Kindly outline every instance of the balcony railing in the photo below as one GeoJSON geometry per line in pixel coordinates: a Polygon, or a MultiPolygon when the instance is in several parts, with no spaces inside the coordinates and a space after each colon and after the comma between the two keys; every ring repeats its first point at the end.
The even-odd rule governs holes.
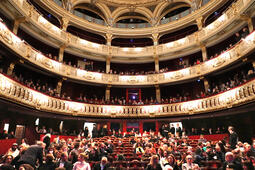
{"type": "MultiPolygon", "coordinates": [[[[198,43],[203,42],[210,38],[216,35],[227,27],[233,25],[232,23],[239,18],[240,20],[240,16],[247,8],[251,7],[252,0],[239,0],[220,17],[215,21],[206,27],[201,30],[190,35],[186,37],[166,44],[157,45],[156,47],[152,46],[136,48],[122,48],[114,46],[110,46],[94,43],[80,38],[62,30],[49,22],[42,16],[28,3],[24,0],[12,0],[11,3],[15,5],[22,14],[23,15],[29,18],[32,23],[40,30],[44,32],[48,35],[60,42],[76,49],[89,52],[95,54],[106,56],[110,55],[113,56],[113,60],[118,58],[122,60],[128,58],[129,62],[132,58],[139,59],[139,57],[149,57],[152,61],[151,57],[155,54],[159,55],[164,55],[164,59],[173,57],[166,55],[170,54],[181,53],[191,49],[198,48],[198,43]]],[[[235,22],[239,24],[242,22],[235,22]]]]}
{"type": "Polygon", "coordinates": [[[158,84],[171,83],[181,81],[198,77],[203,76],[210,73],[220,69],[240,59],[255,50],[255,32],[252,33],[235,46],[217,57],[197,65],[183,69],[175,71],[168,72],[156,74],[142,75],[131,76],[127,75],[122,75],[108,74],[88,71],[80,69],[70,66],[49,58],[45,56],[39,52],[23,41],[9,30],[4,24],[0,22],[0,32],[1,42],[14,51],[21,57],[26,60],[44,69],[56,74],[73,79],[89,82],[102,84],[121,85],[153,85],[158,84]]]}
{"type": "Polygon", "coordinates": [[[99,105],[75,102],[60,99],[48,96],[44,94],[29,88],[21,84],[2,74],[0,74],[0,96],[5,99],[22,105],[43,111],[52,112],[57,114],[61,114],[73,116],[96,117],[124,117],[128,118],[137,117],[166,117],[173,116],[197,114],[202,113],[221,110],[237,106],[251,102],[254,102],[255,98],[255,78],[246,83],[242,85],[225,92],[209,97],[185,102],[169,104],[150,105],[134,106],[105,105],[99,105]]]}

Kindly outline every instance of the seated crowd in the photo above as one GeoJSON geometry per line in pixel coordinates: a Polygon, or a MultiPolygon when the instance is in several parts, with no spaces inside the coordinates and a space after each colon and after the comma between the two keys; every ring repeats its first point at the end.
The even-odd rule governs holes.
{"type": "Polygon", "coordinates": [[[45,134],[43,141],[39,141],[34,145],[29,145],[24,141],[18,146],[15,142],[13,145],[3,157],[0,169],[8,169],[31,170],[35,169],[44,170],[88,170],[92,169],[96,170],[121,169],[132,169],[137,170],[141,169],[154,170],[182,170],[217,169],[227,169],[242,170],[244,169],[253,170],[255,163],[255,140],[252,145],[238,141],[238,137],[233,127],[229,127],[228,130],[230,134],[228,141],[224,140],[220,141],[208,141],[203,138],[196,140],[191,140],[186,137],[182,137],[176,136],[170,132],[164,136],[160,133],[156,135],[152,132],[139,136],[135,136],[131,135],[127,137],[123,137],[123,135],[113,135],[101,137],[94,136],[93,138],[89,137],[83,137],[79,136],[73,140],[69,137],[66,141],[57,137],[51,140],[51,134],[45,134]]]}
{"type": "Polygon", "coordinates": [[[45,81],[38,79],[37,81],[33,81],[32,78],[27,78],[29,77],[23,78],[22,74],[16,75],[14,71],[11,76],[13,79],[25,85],[30,88],[37,90],[50,96],[67,100],[72,100],[86,103],[95,104],[100,104],[123,105],[139,105],[162,104],[167,104],[187,101],[207,97],[213,95],[229,90],[242,84],[250,80],[255,77],[255,72],[253,67],[247,67],[246,70],[238,71],[231,77],[219,82],[216,81],[212,82],[210,86],[206,92],[202,91],[194,95],[189,94],[188,92],[184,92],[181,94],[176,94],[176,96],[171,96],[166,98],[162,97],[160,102],[155,99],[156,98],[151,97],[150,99],[146,98],[143,100],[130,100],[132,99],[127,100],[123,97],[111,97],[110,100],[105,101],[104,97],[98,98],[96,95],[88,97],[81,93],[78,98],[74,99],[70,96],[67,96],[65,92],[61,94],[57,93],[56,88],[45,80],[45,81]]]}

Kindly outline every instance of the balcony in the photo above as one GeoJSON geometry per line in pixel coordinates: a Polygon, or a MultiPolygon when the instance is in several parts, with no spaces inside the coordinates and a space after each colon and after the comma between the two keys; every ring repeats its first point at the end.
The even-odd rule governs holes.
{"type": "Polygon", "coordinates": [[[75,102],[60,99],[48,96],[44,94],[29,88],[21,84],[2,74],[0,74],[0,94],[1,98],[7,99],[11,102],[17,103],[25,106],[43,111],[50,112],[72,116],[94,117],[125,118],[130,118],[137,117],[141,118],[158,117],[163,117],[180,116],[198,114],[206,113],[214,111],[222,110],[241,105],[246,104],[250,102],[254,102],[255,98],[255,80],[253,79],[244,84],[225,92],[216,95],[201,99],[178,103],[153,105],[131,106],[107,105],[99,105],[75,102]]]}
{"type": "Polygon", "coordinates": [[[234,46],[234,47],[223,53],[217,57],[197,65],[183,69],[164,73],[145,75],[138,75],[134,76],[109,74],[94,72],[78,69],[74,67],[70,66],[49,58],[45,56],[20,39],[14,34],[2,23],[0,23],[0,35],[2,38],[0,41],[19,55],[22,59],[30,62],[41,68],[58,75],[72,79],[94,83],[116,85],[134,86],[139,86],[161,84],[172,83],[199,77],[213,72],[221,69],[230,64],[235,62],[239,60],[246,55],[254,51],[255,47],[255,32],[252,33],[239,43],[234,46]]]}
{"type": "Polygon", "coordinates": [[[87,41],[64,31],[53,25],[44,18],[28,3],[25,0],[19,1],[16,0],[11,2],[18,10],[24,16],[29,19],[29,23],[31,23],[35,25],[37,33],[28,26],[26,28],[32,33],[40,39],[48,43],[49,39],[46,39],[38,33],[39,30],[53,38],[55,46],[59,46],[59,44],[64,44],[67,46],[66,51],[70,52],[73,54],[79,55],[83,54],[88,58],[101,60],[105,60],[105,56],[112,55],[112,61],[119,62],[137,62],[141,61],[146,62],[153,61],[152,56],[155,54],[159,56],[159,59],[163,58],[166,59],[172,59],[178,57],[182,55],[186,55],[200,50],[199,43],[207,43],[207,45],[211,45],[231,34],[239,28],[245,24],[245,22],[240,20],[240,15],[244,13],[247,9],[253,8],[252,4],[252,0],[238,0],[233,7],[229,8],[222,16],[212,23],[206,27],[201,30],[190,35],[186,37],[169,43],[155,46],[151,46],[140,48],[123,48],[112,46],[103,45],[87,41]],[[232,31],[224,31],[227,28],[232,31]],[[221,35],[222,30],[225,34],[221,35]]]}

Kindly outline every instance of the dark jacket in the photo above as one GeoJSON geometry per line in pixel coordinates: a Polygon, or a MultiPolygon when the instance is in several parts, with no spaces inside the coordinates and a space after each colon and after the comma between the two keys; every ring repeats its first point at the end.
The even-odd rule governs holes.
{"type": "MultiPolygon", "coordinates": [[[[101,170],[101,168],[100,163],[99,163],[95,164],[95,165],[93,169],[94,170],[101,170]]],[[[106,164],[103,169],[104,170],[108,170],[110,166],[110,164],[106,164]]]]}
{"type": "Polygon", "coordinates": [[[38,160],[40,164],[41,165],[42,165],[43,153],[43,148],[41,146],[37,145],[31,145],[20,158],[18,161],[18,163],[25,163],[29,164],[34,167],[35,167],[36,161],[38,160]]]}
{"type": "Polygon", "coordinates": [[[232,132],[234,133],[230,134],[229,139],[229,143],[231,147],[231,149],[235,149],[236,147],[236,145],[238,141],[238,134],[237,136],[236,132],[232,132]]]}

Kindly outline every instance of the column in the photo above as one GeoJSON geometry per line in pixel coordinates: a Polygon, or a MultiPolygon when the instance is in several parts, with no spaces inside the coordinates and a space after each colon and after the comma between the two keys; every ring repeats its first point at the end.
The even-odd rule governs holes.
{"type": "Polygon", "coordinates": [[[110,71],[110,66],[111,56],[107,56],[106,59],[106,73],[109,73],[110,71]]]}
{"type": "Polygon", "coordinates": [[[250,16],[247,22],[248,22],[248,28],[250,33],[253,32],[254,28],[253,24],[252,19],[250,16]]]}
{"type": "Polygon", "coordinates": [[[156,54],[156,56],[154,56],[155,68],[155,72],[158,73],[159,73],[159,58],[156,54]]]}
{"type": "Polygon", "coordinates": [[[12,62],[12,64],[11,62],[7,70],[7,75],[11,76],[13,72],[13,70],[15,67],[15,63],[12,62]]]}
{"type": "Polygon", "coordinates": [[[105,101],[109,101],[110,99],[110,91],[111,85],[107,85],[105,93],[105,101]]]}
{"type": "Polygon", "coordinates": [[[16,18],[14,22],[13,30],[12,30],[14,34],[17,34],[20,23],[24,22],[25,21],[25,17],[18,17],[20,18],[16,18]]]}
{"type": "Polygon", "coordinates": [[[157,54],[157,48],[156,48],[158,44],[159,34],[157,33],[153,33],[152,35],[154,47],[153,56],[155,64],[155,72],[158,73],[159,73],[159,56],[157,54]]]}
{"type": "Polygon", "coordinates": [[[251,33],[253,30],[254,29],[252,19],[250,16],[244,14],[240,16],[242,17],[241,18],[242,20],[247,22],[249,31],[251,33]]]}
{"type": "Polygon", "coordinates": [[[58,60],[59,62],[63,62],[64,53],[65,49],[67,46],[66,44],[62,45],[61,44],[59,51],[59,55],[58,60]]]}
{"type": "Polygon", "coordinates": [[[156,93],[156,99],[158,103],[161,103],[161,98],[160,89],[159,85],[155,85],[156,93]]]}
{"type": "Polygon", "coordinates": [[[204,89],[206,93],[207,93],[210,86],[209,85],[209,84],[208,80],[203,77],[202,77],[204,84],[204,89]]]}
{"type": "Polygon", "coordinates": [[[199,32],[201,29],[202,31],[202,29],[204,25],[204,20],[203,16],[200,17],[196,19],[196,20],[199,32]]]}
{"type": "Polygon", "coordinates": [[[63,79],[62,79],[58,81],[56,89],[58,95],[59,94],[60,96],[62,88],[63,79]]]}
{"type": "Polygon", "coordinates": [[[112,49],[111,45],[112,37],[113,37],[111,33],[107,33],[106,36],[106,41],[107,39],[106,45],[107,45],[109,49],[109,53],[107,57],[106,58],[106,73],[109,73],[110,71],[110,64],[112,56],[112,49]]]}
{"type": "Polygon", "coordinates": [[[66,32],[70,19],[68,17],[62,17],[61,22],[62,20],[61,27],[64,32],[65,30],[66,32]]]}
{"type": "Polygon", "coordinates": [[[200,46],[202,53],[202,57],[203,61],[204,61],[208,60],[206,47],[205,44],[201,43],[200,42],[200,46]]]}

